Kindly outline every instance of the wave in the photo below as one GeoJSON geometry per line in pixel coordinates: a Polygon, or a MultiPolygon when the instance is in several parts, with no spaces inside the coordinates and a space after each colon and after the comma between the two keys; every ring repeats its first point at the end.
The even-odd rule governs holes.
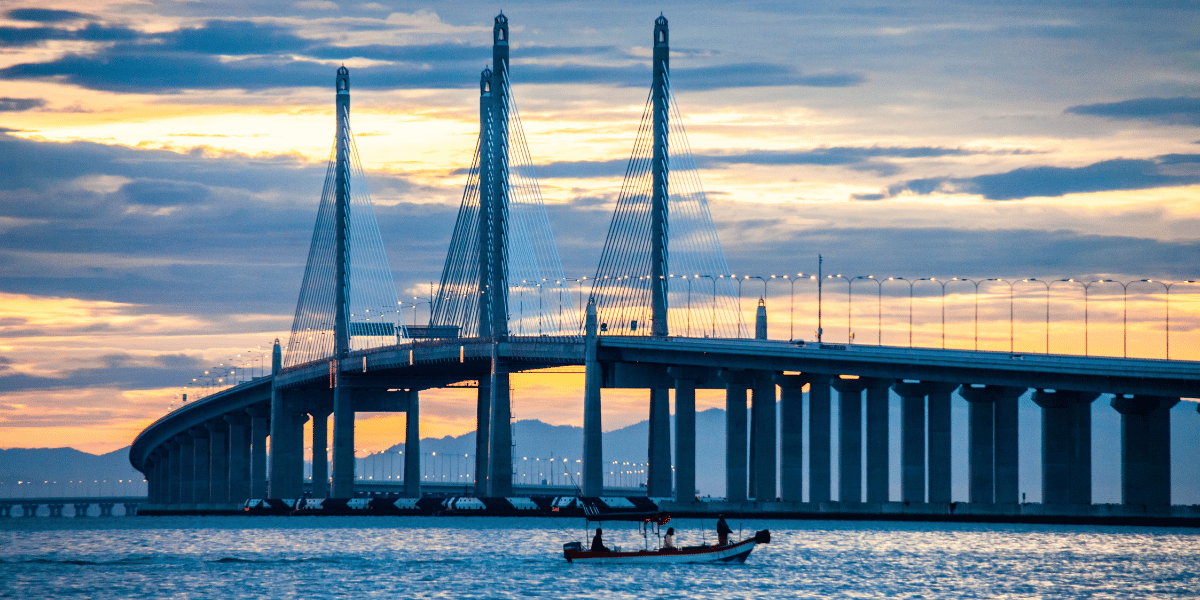
{"type": "Polygon", "coordinates": [[[333,558],[291,558],[269,559],[251,559],[235,557],[222,557],[222,558],[206,561],[215,564],[285,564],[314,563],[337,564],[343,562],[342,560],[333,558]]]}
{"type": "Polygon", "coordinates": [[[158,561],[152,557],[140,556],[142,557],[131,557],[109,560],[90,560],[75,558],[46,558],[42,557],[10,560],[0,559],[0,563],[17,564],[38,564],[84,566],[107,566],[151,564],[158,561]]]}

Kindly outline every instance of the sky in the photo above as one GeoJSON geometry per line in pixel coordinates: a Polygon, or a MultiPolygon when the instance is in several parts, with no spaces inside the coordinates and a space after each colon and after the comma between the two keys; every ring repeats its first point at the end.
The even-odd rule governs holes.
{"type": "MultiPolygon", "coordinates": [[[[817,253],[828,275],[822,309],[825,340],[915,345],[1072,353],[1089,353],[1164,358],[1168,349],[1166,280],[1170,293],[1170,358],[1200,360],[1200,289],[1186,281],[1200,278],[1200,9],[1192,2],[666,2],[369,3],[308,0],[297,2],[1,2],[0,13],[0,447],[70,446],[96,453],[120,448],[194,389],[191,379],[234,363],[260,369],[272,342],[290,329],[332,141],[335,70],[344,63],[351,71],[353,128],[400,297],[424,296],[439,278],[478,133],[478,76],[490,63],[491,21],[501,7],[511,21],[513,88],[567,278],[593,277],[648,90],[653,21],[660,11],[671,21],[672,84],[731,271],[765,278],[772,338],[813,338],[817,253]]],[[[581,392],[578,372],[515,376],[516,416],[579,425],[581,392]]],[[[474,428],[473,390],[428,391],[423,409],[422,435],[459,435],[474,428]]],[[[605,391],[605,430],[645,419],[644,393],[605,391]]],[[[403,416],[364,415],[359,429],[362,446],[382,449],[400,440],[403,416]]],[[[763,283],[744,281],[748,319],[763,283]]],[[[1199,416],[1181,405],[1174,420],[1185,425],[1199,416]]],[[[703,395],[700,408],[720,405],[719,395],[703,395]]],[[[428,316],[418,299],[410,318],[428,316]]]]}

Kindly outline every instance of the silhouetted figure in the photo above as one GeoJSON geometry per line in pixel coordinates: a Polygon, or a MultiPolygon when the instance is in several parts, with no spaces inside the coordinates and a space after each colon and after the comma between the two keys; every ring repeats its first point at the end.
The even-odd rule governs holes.
{"type": "Polygon", "coordinates": [[[672,526],[672,528],[668,528],[663,544],[663,549],[675,549],[675,531],[672,526]]]}
{"type": "Polygon", "coordinates": [[[723,515],[719,515],[716,525],[716,529],[718,537],[718,545],[724,546],[728,544],[728,537],[731,532],[730,528],[724,519],[723,515]]]}
{"type": "Polygon", "coordinates": [[[590,551],[595,552],[607,552],[609,551],[604,545],[602,541],[602,529],[597,527],[595,535],[593,538],[590,551]]]}

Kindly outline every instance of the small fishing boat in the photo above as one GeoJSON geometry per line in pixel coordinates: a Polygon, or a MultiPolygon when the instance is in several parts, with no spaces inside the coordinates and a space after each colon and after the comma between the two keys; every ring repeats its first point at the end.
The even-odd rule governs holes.
{"type": "Polygon", "coordinates": [[[647,516],[627,514],[623,515],[588,515],[588,521],[620,520],[624,521],[641,520],[640,530],[645,541],[645,549],[624,552],[619,546],[605,551],[594,552],[584,548],[582,542],[575,541],[563,544],[563,555],[567,562],[577,562],[607,564],[677,564],[718,562],[733,563],[744,563],[756,545],[770,543],[771,535],[769,530],[758,531],[752,536],[744,540],[723,545],[704,545],[649,549],[649,533],[659,534],[659,528],[670,520],[670,516],[660,513],[647,516]]]}

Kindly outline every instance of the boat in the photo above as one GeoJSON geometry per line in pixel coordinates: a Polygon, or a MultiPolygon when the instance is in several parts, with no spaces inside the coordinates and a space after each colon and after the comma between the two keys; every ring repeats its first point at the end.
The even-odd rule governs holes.
{"type": "Polygon", "coordinates": [[[588,521],[621,520],[642,520],[640,530],[646,542],[644,550],[625,551],[618,547],[614,547],[608,551],[595,552],[585,549],[582,542],[576,541],[563,544],[563,556],[568,563],[576,562],[602,564],[647,564],[744,563],[757,545],[771,543],[771,534],[769,530],[760,530],[747,539],[723,545],[716,544],[653,549],[649,549],[649,535],[652,531],[658,537],[660,527],[670,521],[670,516],[662,513],[647,516],[627,514],[623,515],[588,515],[588,521]]]}

